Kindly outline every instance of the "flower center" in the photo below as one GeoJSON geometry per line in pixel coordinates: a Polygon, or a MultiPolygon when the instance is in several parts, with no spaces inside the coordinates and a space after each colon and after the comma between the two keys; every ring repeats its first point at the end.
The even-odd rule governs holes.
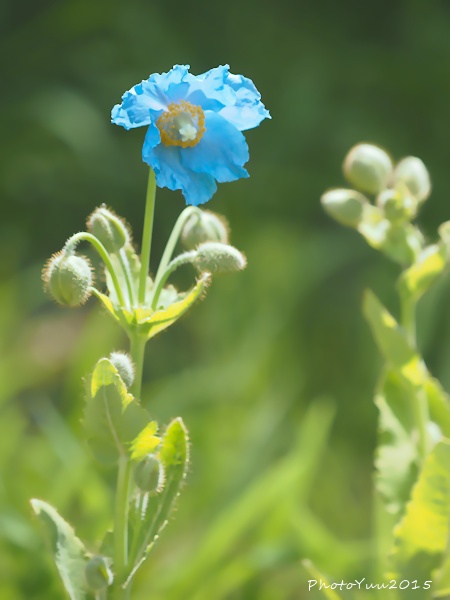
{"type": "Polygon", "coordinates": [[[160,132],[162,142],[167,146],[193,147],[200,141],[205,131],[205,116],[201,107],[190,103],[186,101],[182,100],[176,103],[170,103],[167,110],[156,120],[156,125],[160,132]]]}

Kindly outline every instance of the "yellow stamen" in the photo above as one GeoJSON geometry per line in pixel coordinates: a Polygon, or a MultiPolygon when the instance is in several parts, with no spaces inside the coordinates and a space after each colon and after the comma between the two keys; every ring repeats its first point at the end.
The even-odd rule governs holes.
{"type": "Polygon", "coordinates": [[[201,139],[205,131],[205,116],[201,107],[190,103],[186,101],[183,100],[169,104],[166,111],[159,117],[156,123],[161,135],[161,140],[165,145],[172,146],[179,146],[185,148],[195,146],[201,139]]]}

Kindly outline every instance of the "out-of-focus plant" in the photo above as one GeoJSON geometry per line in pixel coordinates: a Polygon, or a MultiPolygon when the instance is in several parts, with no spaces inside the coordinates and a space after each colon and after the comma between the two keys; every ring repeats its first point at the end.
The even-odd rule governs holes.
{"type": "Polygon", "coordinates": [[[153,548],[168,519],[185,477],[189,460],[188,433],[181,418],[173,419],[161,433],[158,424],[140,404],[144,353],[148,340],[177,321],[205,291],[214,274],[241,270],[247,265],[244,255],[228,243],[228,226],[223,218],[197,207],[211,198],[219,182],[232,181],[249,175],[243,165],[248,161],[248,148],[242,131],[254,127],[269,116],[253,83],[243,76],[231,74],[225,65],[198,76],[190,75],[187,66],[178,66],[167,73],[153,75],[124,94],[122,103],[113,108],[112,121],[127,128],[148,126],[142,153],[143,160],[150,165],[141,256],[136,255],[129,225],[105,205],[96,208],[87,221],[87,230],[69,238],[61,251],[50,259],[44,270],[45,285],[49,293],[59,304],[76,308],[93,294],[126,333],[130,342],[130,353],[114,352],[98,361],[86,384],[84,427],[88,444],[97,461],[118,469],[113,525],[97,548],[85,545],[53,507],[43,500],[32,499],[33,508],[48,528],[57,567],[71,600],[82,600],[90,596],[100,599],[129,599],[134,576],[153,548]],[[154,279],[150,277],[149,270],[156,186],[182,190],[188,206],[180,215],[169,238],[154,279]],[[168,281],[174,271],[184,265],[192,265],[199,276],[190,291],[180,292],[168,281]],[[94,284],[94,271],[88,259],[76,252],[82,242],[91,243],[103,263],[99,273],[105,276],[106,291],[94,284]],[[173,254],[180,239],[187,250],[173,258],[173,254]]]}
{"type": "MultiPolygon", "coordinates": [[[[445,274],[450,258],[450,222],[443,223],[438,229],[437,240],[428,243],[414,221],[421,206],[430,195],[431,185],[428,170],[419,158],[410,156],[395,164],[384,150],[371,144],[359,144],[350,150],[344,161],[343,172],[353,189],[333,189],[322,195],[322,203],[327,213],[340,223],[358,231],[370,245],[400,265],[402,270],[397,282],[400,311],[399,319],[393,316],[370,289],[364,295],[363,311],[386,363],[375,394],[375,403],[379,412],[379,433],[375,461],[377,547],[374,553],[372,580],[376,592],[366,592],[385,598],[415,598],[419,600],[450,597],[450,579],[449,517],[450,513],[450,405],[448,396],[438,381],[431,376],[417,346],[416,335],[416,305],[434,282],[445,274]]],[[[330,584],[324,591],[340,598],[339,586],[330,584]]]]}

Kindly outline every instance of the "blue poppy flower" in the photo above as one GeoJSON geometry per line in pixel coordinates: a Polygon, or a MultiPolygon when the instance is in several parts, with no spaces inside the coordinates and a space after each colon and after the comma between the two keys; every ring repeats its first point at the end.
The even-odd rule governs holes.
{"type": "Polygon", "coordinates": [[[112,122],[128,129],[143,126],[148,126],[142,152],[143,161],[150,165],[155,172],[157,186],[172,189],[181,189],[187,204],[199,205],[208,201],[217,189],[216,182],[227,182],[250,176],[244,166],[249,158],[248,146],[242,131],[253,128],[270,115],[260,100],[260,94],[250,79],[229,73],[229,65],[220,66],[198,76],[189,73],[189,66],[176,65],[167,73],[150,75],[149,79],[138,84],[124,94],[120,105],[116,105],[112,111],[112,122]]]}

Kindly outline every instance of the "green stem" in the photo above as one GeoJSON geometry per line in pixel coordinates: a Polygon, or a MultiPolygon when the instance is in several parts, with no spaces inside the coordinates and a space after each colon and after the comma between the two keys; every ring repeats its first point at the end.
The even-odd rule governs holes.
{"type": "MultiPolygon", "coordinates": [[[[413,407],[414,416],[419,436],[418,445],[419,454],[422,460],[425,458],[428,452],[428,439],[427,424],[429,420],[428,400],[423,386],[411,386],[412,390],[412,395],[414,400],[413,407]]],[[[401,322],[411,346],[414,350],[417,350],[416,331],[416,301],[405,294],[401,294],[401,322]]]]}
{"type": "Polygon", "coordinates": [[[202,211],[196,207],[192,206],[189,206],[182,211],[177,220],[166,245],[155,279],[155,286],[166,270],[169,264],[176,246],[185,224],[191,215],[195,214],[200,218],[202,211]]]}
{"type": "Polygon", "coordinates": [[[92,234],[86,232],[82,232],[72,236],[65,244],[64,249],[67,252],[72,251],[77,244],[82,241],[87,241],[94,247],[103,261],[110,274],[119,302],[121,306],[126,306],[125,300],[115,270],[113,266],[108,252],[98,239],[92,234]]]}
{"type": "Polygon", "coordinates": [[[120,264],[123,271],[127,287],[128,294],[130,302],[130,306],[133,307],[135,306],[135,301],[134,290],[132,284],[132,275],[131,275],[129,263],[123,248],[121,248],[118,254],[120,264]]]}
{"type": "Polygon", "coordinates": [[[147,190],[143,234],[141,253],[141,266],[139,284],[139,304],[144,306],[146,291],[147,279],[150,263],[151,248],[153,225],[155,201],[156,184],[154,171],[150,168],[147,190]]]}
{"type": "Polygon", "coordinates": [[[128,561],[128,508],[129,492],[131,469],[131,463],[127,456],[123,455],[119,460],[114,525],[114,562],[116,582],[115,585],[115,600],[121,600],[125,598],[124,591],[121,586],[126,577],[126,569],[128,561]]]}
{"type": "Polygon", "coordinates": [[[147,338],[134,331],[130,336],[130,352],[135,368],[135,376],[133,385],[130,390],[135,398],[140,399],[142,386],[143,368],[145,349],[147,338]]]}
{"type": "Polygon", "coordinates": [[[153,296],[151,307],[152,310],[156,310],[158,300],[161,292],[170,275],[179,267],[185,264],[192,262],[196,255],[196,251],[192,251],[181,254],[177,257],[169,264],[164,272],[160,277],[156,279],[155,284],[155,290],[153,296]]]}

